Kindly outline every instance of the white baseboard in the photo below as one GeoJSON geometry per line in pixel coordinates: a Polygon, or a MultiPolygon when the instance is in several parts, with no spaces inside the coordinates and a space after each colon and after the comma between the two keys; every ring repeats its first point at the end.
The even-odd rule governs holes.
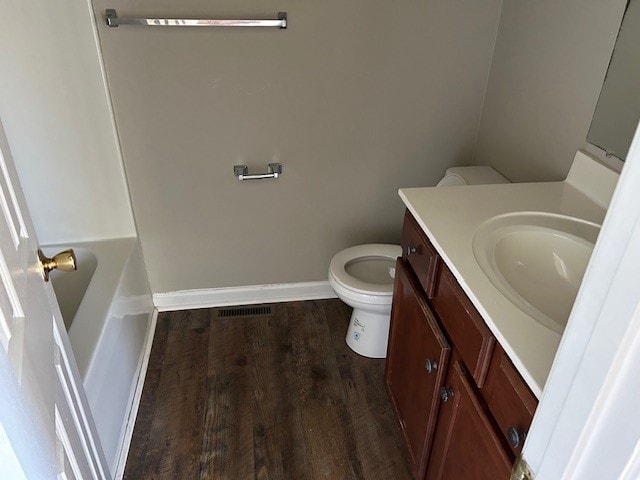
{"type": "Polygon", "coordinates": [[[145,347],[139,363],[139,367],[137,379],[130,401],[130,409],[125,428],[114,476],[114,480],[122,480],[130,447],[137,415],[140,403],[148,365],[156,327],[158,314],[158,310],[154,309],[145,341],[145,347]]]}
{"type": "Polygon", "coordinates": [[[153,294],[153,302],[158,311],[168,311],[238,305],[321,299],[337,298],[328,281],[315,281],[284,284],[274,284],[189,290],[153,294]]]}

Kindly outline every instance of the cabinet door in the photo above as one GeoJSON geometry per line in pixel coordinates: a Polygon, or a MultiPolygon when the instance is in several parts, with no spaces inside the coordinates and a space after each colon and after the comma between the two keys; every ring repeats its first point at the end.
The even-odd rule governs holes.
{"type": "Polygon", "coordinates": [[[442,393],[443,398],[427,475],[427,480],[455,479],[460,480],[509,480],[513,461],[506,450],[467,378],[464,368],[458,361],[454,361],[442,393]]]}
{"type": "Polygon", "coordinates": [[[537,400],[511,362],[499,345],[495,350],[485,385],[480,391],[504,438],[509,443],[511,452],[515,456],[520,454],[537,405],[537,400]]]}
{"type": "Polygon", "coordinates": [[[413,463],[413,471],[415,478],[423,478],[434,429],[439,402],[439,390],[443,383],[450,354],[450,347],[427,304],[419,287],[402,259],[398,259],[391,322],[389,346],[385,374],[385,378],[413,463]]]}

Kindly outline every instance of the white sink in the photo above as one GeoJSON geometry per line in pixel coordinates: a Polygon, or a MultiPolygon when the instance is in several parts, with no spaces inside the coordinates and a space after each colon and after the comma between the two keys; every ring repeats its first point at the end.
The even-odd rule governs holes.
{"type": "Polygon", "coordinates": [[[473,237],[473,251],[478,264],[495,287],[516,306],[540,323],[558,333],[563,332],[598,234],[600,225],[571,217],[541,212],[518,212],[494,217],[480,224],[473,237]]]}

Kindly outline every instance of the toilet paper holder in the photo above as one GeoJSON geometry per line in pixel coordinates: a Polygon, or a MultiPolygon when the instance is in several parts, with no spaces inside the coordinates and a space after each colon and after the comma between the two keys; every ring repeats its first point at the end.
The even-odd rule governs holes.
{"type": "Polygon", "coordinates": [[[234,165],[234,175],[241,181],[247,180],[268,179],[277,179],[283,171],[283,165],[280,163],[269,163],[268,166],[267,173],[249,174],[247,165],[234,165]]]}

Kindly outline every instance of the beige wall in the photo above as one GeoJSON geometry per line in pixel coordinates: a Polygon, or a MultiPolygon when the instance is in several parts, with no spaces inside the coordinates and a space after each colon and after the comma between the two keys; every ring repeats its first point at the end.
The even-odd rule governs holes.
{"type": "Polygon", "coordinates": [[[479,133],[474,163],[491,165],[512,181],[539,181],[564,179],[576,150],[584,145],[586,137],[623,14],[626,0],[573,0],[567,1],[545,0],[504,0],[499,30],[479,133]]]}
{"type": "Polygon", "coordinates": [[[129,236],[136,236],[124,172],[99,58],[97,40],[94,34],[91,8],[87,2],[67,2],[63,5],[47,0],[3,2],[0,35],[0,114],[37,234],[41,243],[59,243],[129,236]]]}
{"type": "Polygon", "coordinates": [[[119,15],[246,16],[271,16],[281,9],[289,12],[290,26],[287,31],[122,27],[111,29],[101,25],[99,31],[123,149],[137,223],[154,292],[241,285],[324,280],[332,254],[350,245],[365,242],[398,242],[403,208],[396,192],[399,187],[435,184],[446,167],[471,161],[499,17],[501,0],[431,0],[396,3],[384,1],[262,2],[140,1],[133,6],[124,0],[94,0],[95,13],[102,15],[105,8],[116,8],[119,15]],[[278,181],[238,182],[233,176],[233,164],[246,162],[252,171],[265,171],[268,161],[282,161],[285,172],[278,181]]]}

